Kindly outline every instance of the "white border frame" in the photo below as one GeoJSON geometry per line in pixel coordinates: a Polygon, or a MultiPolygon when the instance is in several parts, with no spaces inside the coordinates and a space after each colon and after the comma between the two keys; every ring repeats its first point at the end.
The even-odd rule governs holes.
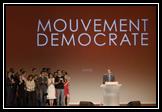
{"type": "Polygon", "coordinates": [[[78,107],[74,108],[65,108],[67,107],[60,108],[62,107],[58,108],[53,107],[55,108],[20,108],[22,107],[16,108],[4,108],[4,92],[5,94],[4,89],[4,84],[3,85],[3,109],[159,109],[159,3],[3,3],[3,84],[4,82],[4,77],[5,77],[4,73],[5,75],[4,68],[4,5],[7,4],[116,4],[114,5],[119,4],[157,4],[158,6],[158,101],[157,101],[158,103],[157,108],[96,108],[98,107],[94,108],[76,108],[78,107]]]}

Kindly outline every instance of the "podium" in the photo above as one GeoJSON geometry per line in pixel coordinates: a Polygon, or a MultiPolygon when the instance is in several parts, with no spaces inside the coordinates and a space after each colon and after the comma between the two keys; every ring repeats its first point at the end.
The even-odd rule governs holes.
{"type": "Polygon", "coordinates": [[[119,106],[120,104],[120,94],[119,93],[121,84],[116,84],[114,83],[113,85],[113,82],[110,82],[110,84],[101,84],[100,88],[101,86],[103,89],[103,106],[119,106]]]}

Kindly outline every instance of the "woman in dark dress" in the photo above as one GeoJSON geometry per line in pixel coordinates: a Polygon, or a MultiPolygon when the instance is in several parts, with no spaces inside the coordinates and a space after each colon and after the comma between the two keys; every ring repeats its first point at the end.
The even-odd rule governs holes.
{"type": "Polygon", "coordinates": [[[20,106],[24,106],[25,102],[25,94],[24,87],[25,83],[23,79],[22,81],[22,75],[19,75],[18,86],[18,96],[19,104],[20,106]]]}

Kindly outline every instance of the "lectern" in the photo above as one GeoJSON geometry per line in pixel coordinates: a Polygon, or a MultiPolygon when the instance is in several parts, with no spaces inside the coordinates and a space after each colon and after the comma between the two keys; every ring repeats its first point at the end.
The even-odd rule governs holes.
{"type": "Polygon", "coordinates": [[[105,82],[107,83],[101,85],[100,87],[104,88],[103,89],[103,106],[119,106],[120,104],[120,94],[119,93],[121,84],[118,84],[118,82],[105,82]]]}

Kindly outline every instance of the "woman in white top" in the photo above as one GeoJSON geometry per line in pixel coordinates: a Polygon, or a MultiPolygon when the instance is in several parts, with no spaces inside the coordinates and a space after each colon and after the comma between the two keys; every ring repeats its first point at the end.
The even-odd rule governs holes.
{"type": "Polygon", "coordinates": [[[55,78],[54,80],[53,76],[50,72],[49,74],[48,83],[48,87],[47,91],[48,95],[47,94],[47,99],[49,99],[50,106],[53,106],[54,99],[56,99],[55,94],[55,85],[54,87],[55,83],[54,84],[55,80],[54,82],[55,78]]]}
{"type": "Polygon", "coordinates": [[[34,93],[35,89],[34,91],[35,85],[33,78],[32,80],[32,75],[29,75],[28,77],[28,81],[26,83],[27,92],[28,96],[28,105],[30,106],[34,106],[35,105],[34,98],[34,93]]]}

